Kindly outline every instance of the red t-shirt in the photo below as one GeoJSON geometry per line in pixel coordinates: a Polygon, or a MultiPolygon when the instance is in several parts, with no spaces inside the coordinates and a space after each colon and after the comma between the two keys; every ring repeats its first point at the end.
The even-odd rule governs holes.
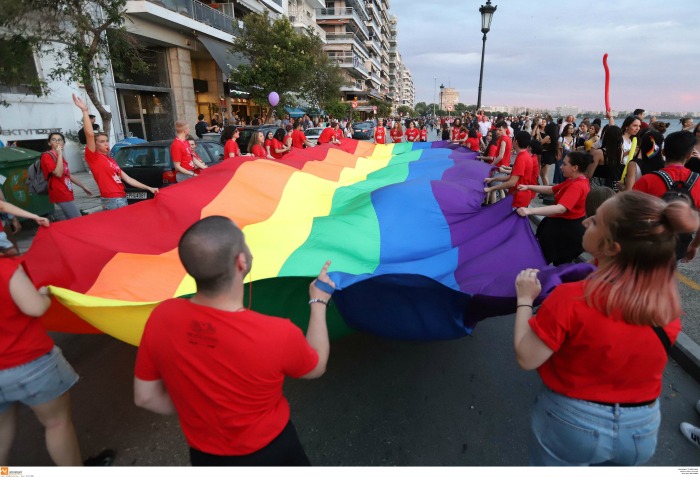
{"type": "Polygon", "coordinates": [[[224,159],[230,158],[230,154],[233,154],[234,157],[241,156],[240,148],[237,142],[233,139],[228,139],[225,144],[224,151],[224,159]]]}
{"type": "MultiPolygon", "coordinates": [[[[539,176],[540,170],[539,162],[538,158],[536,154],[531,154],[532,168],[529,185],[538,185],[539,176]]],[[[531,199],[535,197],[537,193],[533,191],[530,191],[531,195],[531,199]]]]}
{"type": "Polygon", "coordinates": [[[170,147],[170,153],[173,163],[178,162],[182,168],[188,171],[194,171],[194,165],[192,159],[192,151],[188,141],[176,137],[173,141],[170,147]]]}
{"type": "Polygon", "coordinates": [[[276,149],[282,149],[285,145],[274,137],[271,142],[270,149],[271,155],[276,159],[281,159],[284,155],[286,153],[275,153],[276,149]]]}
{"type": "MultiPolygon", "coordinates": [[[[663,180],[657,174],[645,174],[635,182],[633,189],[658,197],[662,197],[667,192],[667,188],[663,180]]],[[[687,181],[692,171],[679,164],[670,164],[660,170],[668,173],[674,181],[687,181]]],[[[697,184],[690,189],[690,193],[695,203],[696,208],[700,208],[700,186],[697,184]]]]}
{"type": "Polygon", "coordinates": [[[299,130],[294,130],[292,133],[292,147],[301,149],[304,148],[305,141],[307,141],[307,139],[303,131],[299,130]]]}
{"type": "Polygon", "coordinates": [[[420,132],[421,131],[416,128],[408,128],[405,133],[407,141],[410,142],[414,142],[419,138],[420,132]]]}
{"type": "Polygon", "coordinates": [[[177,410],[183,432],[189,445],[203,452],[218,455],[246,455],[261,449],[278,436],[290,419],[289,403],[283,395],[283,384],[286,376],[298,378],[313,370],[318,362],[318,354],[307,342],[301,330],[288,320],[264,315],[248,310],[228,312],[193,304],[185,299],[169,299],[157,306],[147,321],[136,359],[135,377],[147,381],[162,380],[177,410]]]}
{"type": "Polygon", "coordinates": [[[553,191],[556,204],[565,206],[567,210],[565,213],[552,216],[552,217],[568,219],[577,219],[585,217],[585,203],[587,195],[590,190],[590,183],[584,174],[575,179],[570,178],[559,184],[553,186],[553,191]]]}
{"type": "Polygon", "coordinates": [[[477,138],[467,138],[466,140],[466,144],[471,150],[479,152],[478,151],[480,150],[480,146],[479,139],[477,138]]]}
{"type": "Polygon", "coordinates": [[[393,127],[390,131],[391,139],[392,137],[392,142],[397,143],[401,143],[403,134],[401,130],[393,129],[393,127]]]}
{"type": "MultiPolygon", "coordinates": [[[[658,398],[661,392],[662,374],[667,361],[666,351],[651,326],[630,325],[623,321],[619,312],[607,316],[587,305],[583,295],[585,281],[561,284],[546,298],[534,317],[529,320],[530,329],[555,353],[537,369],[545,385],[556,392],[572,398],[609,403],[631,403],[648,401],[658,398]]],[[[676,319],[664,328],[672,344],[681,330],[680,319],[676,319]]]]}
{"type": "Polygon", "coordinates": [[[381,127],[377,127],[375,130],[375,143],[378,144],[385,144],[386,140],[386,130],[382,125],[381,127]]]}
{"type": "Polygon", "coordinates": [[[85,159],[89,166],[99,190],[102,198],[121,198],[126,196],[123,184],[121,178],[121,170],[117,163],[111,158],[104,154],[90,151],[87,147],[85,150],[85,159]]]}
{"type": "Polygon", "coordinates": [[[336,139],[336,140],[340,141],[344,138],[344,134],[342,129],[339,128],[334,130],[334,135],[336,139]]]}
{"type": "Polygon", "coordinates": [[[462,131],[460,128],[460,131],[458,135],[458,139],[460,142],[464,142],[468,137],[468,131],[462,131]]]}
{"type": "Polygon", "coordinates": [[[522,185],[529,185],[530,183],[532,172],[532,155],[526,150],[522,150],[517,155],[510,175],[520,176],[515,186],[508,191],[513,197],[513,208],[524,207],[528,207],[532,198],[531,191],[521,191],[517,190],[517,186],[522,185]]]}
{"type": "Polygon", "coordinates": [[[263,158],[267,158],[268,154],[266,148],[258,144],[254,144],[250,152],[256,157],[263,158]]]}
{"type": "Polygon", "coordinates": [[[459,140],[460,128],[461,127],[453,127],[451,131],[451,141],[457,141],[459,140]]]}
{"type": "Polygon", "coordinates": [[[55,203],[74,201],[73,187],[67,162],[62,157],[64,171],[60,178],[52,173],[56,167],[56,161],[57,157],[54,153],[46,152],[41,155],[40,161],[42,172],[48,179],[48,194],[50,202],[55,203]]]}
{"type": "Polygon", "coordinates": [[[25,315],[17,306],[11,296],[9,288],[10,279],[21,265],[21,260],[16,258],[0,258],[0,370],[8,369],[28,363],[50,352],[53,347],[53,341],[48,335],[40,319],[25,315]]]}
{"type": "Polygon", "coordinates": [[[424,129],[420,130],[420,141],[423,142],[427,142],[428,134],[428,133],[427,129],[424,129]]]}
{"type": "Polygon", "coordinates": [[[497,142],[496,157],[500,154],[501,146],[502,142],[506,145],[503,157],[497,165],[506,166],[510,166],[511,161],[512,147],[512,140],[506,133],[499,138],[497,142]]]}
{"type": "Polygon", "coordinates": [[[335,136],[335,130],[330,127],[326,127],[321,133],[317,141],[317,144],[323,144],[330,143],[335,136]]]}

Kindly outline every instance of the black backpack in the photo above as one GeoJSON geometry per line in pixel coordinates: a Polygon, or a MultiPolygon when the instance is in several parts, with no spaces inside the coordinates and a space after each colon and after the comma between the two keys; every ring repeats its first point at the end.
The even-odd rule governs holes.
{"type": "MultiPolygon", "coordinates": [[[[46,176],[44,176],[41,166],[41,159],[37,159],[34,163],[29,166],[27,174],[26,184],[30,192],[36,195],[48,195],[49,184],[46,176]]],[[[51,152],[48,152],[55,161],[57,161],[57,157],[51,152]]]]}
{"type": "MultiPolygon", "coordinates": [[[[684,201],[695,209],[695,204],[690,191],[700,177],[700,174],[692,171],[686,181],[676,181],[665,171],[659,170],[651,172],[660,177],[666,186],[667,190],[665,194],[661,197],[665,202],[670,203],[676,201],[684,201]]],[[[693,233],[679,233],[677,238],[676,259],[679,260],[685,256],[687,249],[693,238],[693,233]]]]}

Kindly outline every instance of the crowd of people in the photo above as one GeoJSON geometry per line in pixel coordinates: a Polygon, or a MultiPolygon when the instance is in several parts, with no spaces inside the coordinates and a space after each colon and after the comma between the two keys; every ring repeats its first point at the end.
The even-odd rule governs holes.
{"type": "MultiPolygon", "coordinates": [[[[584,251],[591,255],[595,271],[583,280],[558,286],[540,303],[539,269],[525,269],[517,276],[514,339],[515,358],[522,369],[537,369],[543,384],[532,411],[531,465],[637,465],[646,463],[655,452],[660,420],[661,379],[670,348],[681,330],[681,305],[675,275],[677,260],[692,261],[700,247],[700,186],[693,187],[700,171],[700,126],[668,134],[659,122],[645,123],[642,109],[617,126],[611,114],[605,127],[596,119],[575,124],[573,117],[496,118],[493,122],[481,112],[439,123],[442,138],[474,152],[474,159],[491,164],[493,174],[484,179],[485,206],[510,195],[514,214],[543,216],[536,233],[546,264],[561,265],[575,261],[584,251]],[[554,201],[534,208],[530,202],[539,195],[554,201]],[[548,169],[555,166],[551,185],[548,169]]],[[[325,313],[335,285],[328,276],[329,260],[309,287],[309,324],[305,334],[289,321],[245,309],[243,282],[254,260],[240,228],[228,218],[215,216],[196,221],[181,237],[178,247],[180,261],[198,285],[194,297],[167,300],[156,307],[145,327],[135,366],[134,404],[160,414],[178,414],[193,465],[310,465],[297,435],[282,388],[285,377],[312,379],[323,376],[331,352],[325,313]],[[191,332],[193,318],[202,332],[191,332]],[[216,329],[214,342],[207,331],[216,329]]],[[[0,313],[0,466],[9,462],[17,403],[28,405],[46,429],[46,446],[57,465],[83,464],[70,415],[69,390],[79,379],[37,319],[50,307],[49,291],[33,285],[18,258],[2,257],[0,263],[0,313]]],[[[127,176],[110,156],[107,136],[93,130],[86,105],[74,95],[75,105],[83,112],[87,160],[106,210],[125,206],[124,182],[155,194],[159,192],[127,176]]],[[[65,138],[53,132],[40,164],[49,184],[49,198],[70,218],[76,215],[72,184],[93,192],[72,177],[62,153],[65,138]]],[[[247,146],[249,156],[280,160],[293,149],[309,147],[303,118],[267,134],[256,130],[247,146]]],[[[194,177],[207,166],[196,156],[188,122],[177,122],[170,152],[179,182],[194,177]]],[[[375,143],[426,141],[428,128],[439,127],[435,120],[379,120],[374,131],[375,143]]],[[[229,124],[220,128],[225,160],[241,156],[238,127],[229,124]]],[[[339,144],[347,135],[347,122],[333,121],[320,134],[318,144],[339,144]]],[[[11,213],[49,227],[49,221],[0,200],[0,213],[11,213]]],[[[700,429],[683,422],[681,432],[700,447],[700,429]]],[[[200,119],[195,128],[196,135],[220,129],[200,119]]],[[[107,450],[97,461],[109,464],[115,455],[107,450]]]]}

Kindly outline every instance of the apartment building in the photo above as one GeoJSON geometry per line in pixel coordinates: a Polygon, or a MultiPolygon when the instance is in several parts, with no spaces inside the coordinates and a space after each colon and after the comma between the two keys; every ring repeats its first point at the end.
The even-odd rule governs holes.
{"type": "Polygon", "coordinates": [[[411,73],[404,63],[398,49],[398,17],[391,15],[389,25],[390,29],[389,42],[389,63],[390,67],[389,74],[389,93],[392,103],[394,115],[399,106],[405,105],[413,108],[415,101],[415,91],[411,73]]]}
{"type": "Polygon", "coordinates": [[[328,0],[325,7],[316,11],[316,21],[326,34],[325,50],[331,59],[335,59],[343,71],[347,83],[340,89],[343,102],[357,102],[357,110],[366,115],[372,112],[371,99],[386,100],[390,97],[389,80],[390,64],[389,45],[389,0],[328,0]]]}

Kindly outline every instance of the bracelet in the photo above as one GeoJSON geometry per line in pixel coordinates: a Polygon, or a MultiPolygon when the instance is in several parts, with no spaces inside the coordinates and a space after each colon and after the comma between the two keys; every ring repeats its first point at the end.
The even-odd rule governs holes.
{"type": "Polygon", "coordinates": [[[318,298],[312,298],[314,299],[310,299],[308,303],[310,305],[314,303],[320,303],[324,305],[328,306],[329,302],[318,298]]]}
{"type": "Polygon", "coordinates": [[[528,308],[533,309],[533,305],[521,304],[522,305],[517,305],[516,308],[525,307],[530,307],[528,308]]]}

